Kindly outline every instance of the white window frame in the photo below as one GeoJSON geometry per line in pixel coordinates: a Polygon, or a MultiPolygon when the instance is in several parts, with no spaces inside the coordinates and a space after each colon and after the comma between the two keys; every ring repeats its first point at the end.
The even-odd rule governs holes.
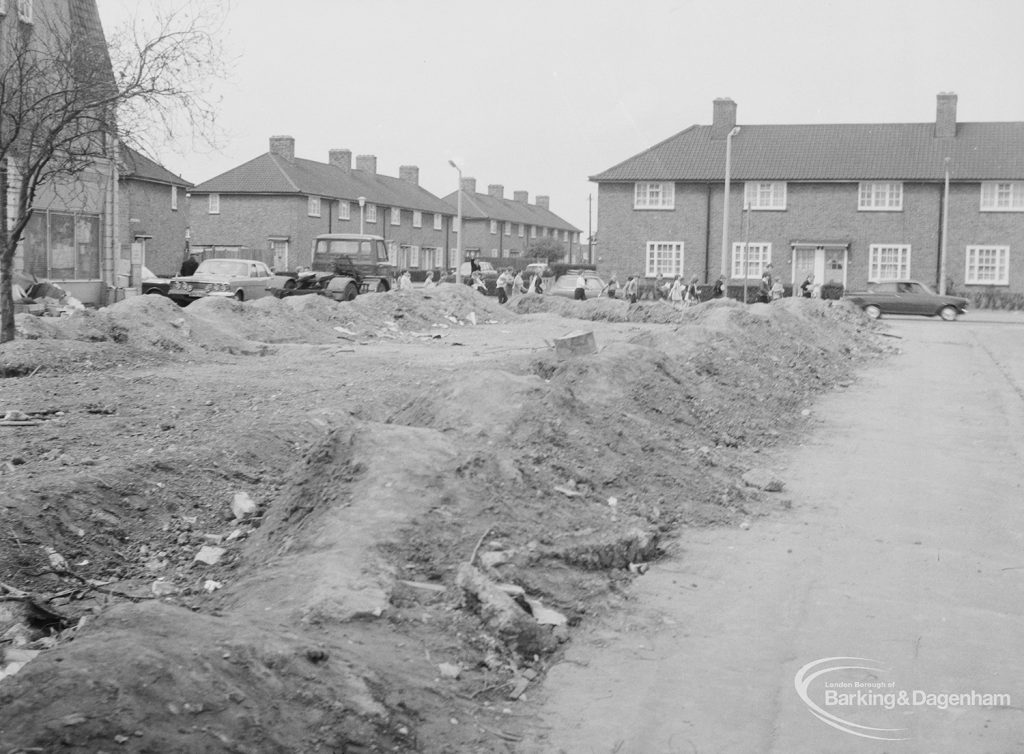
{"type": "Polygon", "coordinates": [[[307,215],[311,217],[315,217],[319,218],[321,215],[321,197],[317,196],[309,196],[307,204],[307,215]]]}
{"type": "Polygon", "coordinates": [[[523,238],[525,234],[525,224],[523,223],[519,223],[518,226],[518,236],[519,238],[523,238]]]}
{"type": "Polygon", "coordinates": [[[390,224],[393,226],[401,226],[401,209],[397,207],[391,207],[390,210],[390,224]]]}
{"type": "Polygon", "coordinates": [[[512,223],[507,221],[503,222],[503,230],[504,236],[511,237],[512,233],[511,234],[512,223]]]}
{"type": "Polygon", "coordinates": [[[530,228],[530,238],[532,239],[536,238],[536,226],[531,225],[530,228]]]}
{"type": "Polygon", "coordinates": [[[436,212],[433,215],[433,228],[438,231],[442,230],[443,217],[440,213],[436,212]]]}
{"type": "Polygon", "coordinates": [[[497,234],[497,220],[491,218],[490,223],[490,234],[495,235],[497,234]]]}
{"type": "Polygon", "coordinates": [[[365,222],[370,223],[377,223],[377,205],[373,204],[366,204],[365,207],[365,222]]]}
{"type": "Polygon", "coordinates": [[[208,195],[208,214],[220,214],[220,193],[212,193],[208,195]]]}
{"type": "Polygon", "coordinates": [[[414,228],[422,228],[422,212],[417,210],[413,210],[412,217],[412,223],[414,228]]]}
{"type": "Polygon", "coordinates": [[[675,184],[671,182],[636,182],[634,186],[634,210],[675,210],[675,184]]]}
{"type": "Polygon", "coordinates": [[[767,242],[734,242],[732,246],[731,271],[731,279],[760,279],[767,265],[772,264],[772,244],[767,242]],[[746,262],[750,262],[746,266],[746,270],[743,269],[746,262]],[[746,247],[747,253],[743,254],[746,247]]]}
{"type": "Polygon", "coordinates": [[[171,211],[178,211],[178,186],[172,184],[171,189],[171,211]]]}
{"type": "Polygon", "coordinates": [[[972,285],[1009,285],[1009,277],[1010,247],[995,245],[970,245],[966,247],[965,266],[965,284],[972,285]],[[988,277],[982,275],[982,264],[978,257],[985,253],[993,255],[995,260],[985,265],[985,270],[994,268],[994,272],[988,277]]]}
{"type": "Polygon", "coordinates": [[[744,206],[757,211],[786,211],[787,195],[787,182],[754,181],[744,183],[744,206]]]}
{"type": "Polygon", "coordinates": [[[645,276],[653,278],[660,272],[666,277],[671,278],[683,274],[685,248],[682,241],[647,241],[645,252],[645,276]]]}
{"type": "Polygon", "coordinates": [[[883,282],[910,278],[911,268],[911,244],[870,244],[869,248],[868,267],[868,282],[883,282]],[[882,259],[880,255],[888,253],[898,255],[895,260],[882,259]],[[895,267],[895,271],[889,272],[891,267],[895,267]]]}
{"type": "Polygon", "coordinates": [[[858,189],[858,211],[903,211],[903,182],[860,182],[858,189]]]}
{"type": "Polygon", "coordinates": [[[351,202],[344,200],[339,200],[338,205],[338,220],[351,220],[351,202]]]}
{"type": "Polygon", "coordinates": [[[980,210],[984,212],[1024,212],[1024,181],[988,181],[981,183],[980,210]]]}
{"type": "Polygon", "coordinates": [[[6,15],[7,11],[6,2],[6,0],[0,0],[0,15],[6,15]]]}
{"type": "Polygon", "coordinates": [[[18,12],[19,20],[26,23],[33,23],[33,4],[32,0],[17,0],[18,6],[18,12]]]}

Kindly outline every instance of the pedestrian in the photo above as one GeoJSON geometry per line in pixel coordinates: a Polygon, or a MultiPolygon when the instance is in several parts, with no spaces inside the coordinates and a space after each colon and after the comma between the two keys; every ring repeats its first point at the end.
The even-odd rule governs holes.
{"type": "Polygon", "coordinates": [[[522,270],[517,270],[512,282],[512,291],[518,294],[522,294],[528,292],[523,277],[522,270]]]}
{"type": "Polygon", "coordinates": [[[724,278],[720,275],[717,279],[714,285],[712,293],[712,297],[718,299],[724,296],[725,287],[724,278]]]}
{"type": "Polygon", "coordinates": [[[479,272],[481,268],[478,261],[475,257],[470,260],[470,269],[471,275],[475,272],[479,272]]]}
{"type": "Polygon", "coordinates": [[[689,307],[699,302],[699,293],[697,284],[698,280],[698,276],[694,276],[688,285],[686,285],[684,293],[684,306],[689,307]]]}
{"type": "Polygon", "coordinates": [[[194,274],[199,265],[197,254],[191,253],[183,262],[180,268],[179,275],[182,276],[190,276],[194,274]]]}
{"type": "Polygon", "coordinates": [[[761,279],[761,284],[759,290],[759,300],[764,303],[768,303],[771,301],[773,284],[772,265],[769,263],[764,269],[761,279]]]}
{"type": "Polygon", "coordinates": [[[471,273],[471,280],[470,282],[471,286],[484,295],[487,295],[487,287],[479,271],[475,271],[471,273]]]}
{"type": "Polygon", "coordinates": [[[586,300],[586,278],[582,270],[577,273],[574,290],[574,300],[586,300]]]}
{"type": "Polygon", "coordinates": [[[436,270],[429,270],[425,278],[423,288],[433,288],[437,286],[437,281],[435,278],[436,270]]]}
{"type": "Polygon", "coordinates": [[[784,287],[781,281],[775,281],[772,286],[771,293],[771,299],[774,300],[782,298],[784,295],[784,287]]]}
{"type": "Polygon", "coordinates": [[[508,267],[505,271],[506,271],[506,300],[511,297],[513,290],[514,273],[512,267],[508,267]]]}
{"type": "Polygon", "coordinates": [[[614,271],[602,290],[602,293],[607,293],[608,298],[616,298],[619,285],[617,278],[617,275],[614,271]]]}
{"type": "Polygon", "coordinates": [[[668,292],[668,299],[670,304],[677,309],[681,309],[683,306],[683,297],[684,285],[681,276],[677,274],[674,278],[668,292]]]}
{"type": "Polygon", "coordinates": [[[639,282],[637,276],[629,276],[623,290],[623,294],[630,304],[636,304],[639,296],[639,282]]]}
{"type": "Polygon", "coordinates": [[[508,300],[506,285],[508,281],[508,274],[506,270],[502,270],[497,279],[495,284],[496,288],[495,288],[499,304],[505,304],[508,300]]]}
{"type": "Polygon", "coordinates": [[[399,279],[398,289],[406,291],[414,289],[413,288],[410,271],[407,269],[402,274],[399,279]]]}
{"type": "Polygon", "coordinates": [[[658,272],[655,277],[654,284],[653,294],[652,298],[655,300],[661,300],[667,298],[667,293],[669,286],[661,272],[658,272]]]}
{"type": "Polygon", "coordinates": [[[807,298],[811,298],[812,296],[814,285],[814,275],[809,273],[801,284],[800,287],[802,297],[807,298]]]}
{"type": "Polygon", "coordinates": [[[538,294],[543,294],[543,288],[540,274],[535,272],[530,280],[529,291],[538,294]]]}

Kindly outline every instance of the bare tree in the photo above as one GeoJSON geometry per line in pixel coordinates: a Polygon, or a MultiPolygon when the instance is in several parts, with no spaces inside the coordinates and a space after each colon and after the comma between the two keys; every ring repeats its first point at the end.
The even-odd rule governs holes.
{"type": "Polygon", "coordinates": [[[0,24],[0,344],[15,338],[12,290],[14,259],[41,190],[70,190],[91,173],[108,171],[116,158],[119,143],[126,142],[146,149],[158,141],[178,137],[182,124],[207,141],[213,139],[216,108],[208,95],[210,80],[223,75],[224,57],[207,5],[197,4],[132,23],[112,37],[107,45],[92,0],[47,4],[48,14],[39,13],[29,24],[5,17],[0,24]]]}

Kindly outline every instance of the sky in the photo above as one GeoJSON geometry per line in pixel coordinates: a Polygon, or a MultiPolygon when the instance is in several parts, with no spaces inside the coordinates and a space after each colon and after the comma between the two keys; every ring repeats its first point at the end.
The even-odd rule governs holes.
{"type": "MultiPolygon", "coordinates": [[[[959,121],[1024,121],[1024,42],[1024,4],[1018,0],[729,0],[635,0],[631,2],[548,0],[230,0],[221,30],[229,64],[229,76],[208,86],[221,99],[217,126],[222,134],[217,150],[184,139],[158,146],[156,157],[170,170],[198,184],[266,152],[270,135],[287,134],[296,138],[296,156],[326,162],[329,148],[376,155],[379,173],[397,177],[401,165],[418,165],[422,187],[443,197],[459,186],[453,159],[483,194],[491,183],[503,185],[507,199],[517,190],[550,197],[551,210],[587,234],[598,231],[597,185],[587,179],[692,125],[711,123],[713,99],[726,96],[736,101],[738,124],[934,122],[938,92],[956,92],[959,121]]],[[[145,15],[148,6],[138,0],[97,0],[107,35],[135,13],[145,15]]],[[[176,7],[186,0],[149,0],[150,6],[176,7]]]]}

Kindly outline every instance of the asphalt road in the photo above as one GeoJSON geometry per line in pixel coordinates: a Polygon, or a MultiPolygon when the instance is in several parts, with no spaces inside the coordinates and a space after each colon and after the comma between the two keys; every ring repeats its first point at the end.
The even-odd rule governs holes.
{"type": "Polygon", "coordinates": [[[551,672],[535,703],[544,724],[522,751],[657,754],[663,752],[809,752],[1024,752],[1024,315],[973,312],[955,323],[909,318],[885,318],[903,353],[867,371],[847,390],[825,397],[814,410],[820,428],[803,444],[763,459],[788,485],[780,496],[792,501],[792,508],[751,522],[751,528],[684,531],[675,557],[657,564],[635,586],[634,609],[590,629],[551,672]]]}

